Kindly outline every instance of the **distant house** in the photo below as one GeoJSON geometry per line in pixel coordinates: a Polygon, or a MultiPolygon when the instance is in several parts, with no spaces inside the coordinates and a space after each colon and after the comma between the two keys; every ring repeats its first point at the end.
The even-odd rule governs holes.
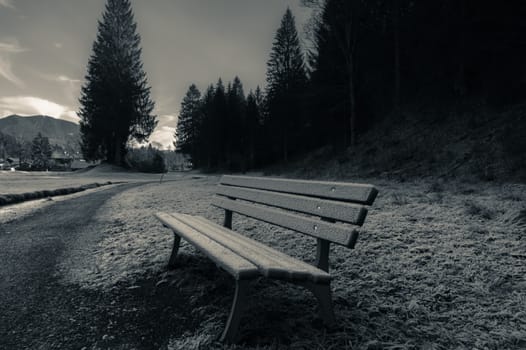
{"type": "Polygon", "coordinates": [[[192,169],[193,165],[191,160],[191,156],[188,154],[183,153],[178,151],[174,152],[173,153],[173,159],[171,159],[171,161],[170,168],[173,170],[184,171],[192,169]]]}
{"type": "Polygon", "coordinates": [[[73,161],[73,160],[70,155],[69,156],[66,152],[60,151],[53,151],[51,157],[51,168],[63,170],[69,170],[73,161]]]}
{"type": "Polygon", "coordinates": [[[6,157],[6,162],[4,165],[4,167],[8,169],[15,168],[19,167],[20,165],[20,160],[19,158],[9,157],[7,159],[6,157]]]}
{"type": "Polygon", "coordinates": [[[70,169],[74,171],[75,170],[79,170],[84,169],[97,164],[98,163],[88,162],[83,159],[74,159],[71,164],[70,169]]]}

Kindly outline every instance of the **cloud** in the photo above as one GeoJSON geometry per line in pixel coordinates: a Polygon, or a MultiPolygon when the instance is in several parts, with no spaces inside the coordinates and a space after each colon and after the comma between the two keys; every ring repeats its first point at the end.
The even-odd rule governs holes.
{"type": "Polygon", "coordinates": [[[162,149],[169,149],[173,148],[174,136],[176,128],[167,126],[162,126],[156,128],[150,137],[149,143],[154,144],[158,144],[162,145],[162,149]]]}
{"type": "Polygon", "coordinates": [[[53,44],[55,48],[59,49],[63,48],[63,44],[59,42],[56,42],[53,44]]]}
{"type": "Polygon", "coordinates": [[[15,9],[14,5],[13,4],[12,0],[0,0],[0,6],[6,7],[8,8],[15,9]]]}
{"type": "Polygon", "coordinates": [[[81,84],[83,81],[79,79],[71,78],[65,75],[55,75],[47,74],[36,72],[37,75],[43,79],[54,82],[65,83],[72,85],[74,85],[81,84]]]}
{"type": "Polygon", "coordinates": [[[173,149],[173,143],[175,140],[174,135],[176,130],[176,126],[178,117],[174,115],[167,115],[169,114],[157,116],[158,124],[156,128],[149,138],[149,142],[143,145],[151,144],[156,147],[167,150],[168,149],[173,149]]]}
{"type": "Polygon", "coordinates": [[[138,144],[132,142],[132,146],[135,147],[146,146],[150,144],[155,147],[166,150],[172,149],[174,148],[173,143],[175,140],[174,136],[176,129],[176,125],[177,117],[173,115],[162,115],[158,117],[158,124],[155,130],[150,136],[149,141],[144,143],[138,144]]]}
{"type": "Polygon", "coordinates": [[[17,41],[15,40],[11,40],[11,42],[0,42],[0,52],[9,53],[18,53],[27,51],[27,49],[21,47],[17,41]]]}
{"type": "Polygon", "coordinates": [[[11,42],[0,42],[0,77],[2,77],[19,87],[23,87],[24,85],[23,81],[19,78],[16,75],[13,71],[11,61],[11,55],[27,51],[27,49],[23,48],[19,44],[16,40],[11,40],[11,42]]]}
{"type": "Polygon", "coordinates": [[[33,115],[37,114],[50,116],[56,118],[78,123],[79,119],[75,111],[66,106],[58,104],[48,100],[31,96],[15,96],[11,97],[0,97],[0,115],[5,116],[11,114],[16,114],[24,116],[33,115]]]}
{"type": "Polygon", "coordinates": [[[24,85],[23,81],[15,75],[12,69],[11,61],[10,61],[8,57],[2,56],[0,51],[0,77],[2,77],[19,87],[23,87],[24,85]]]}
{"type": "Polygon", "coordinates": [[[43,79],[54,82],[64,83],[73,84],[71,85],[81,84],[83,81],[79,79],[71,78],[65,75],[55,75],[47,74],[36,72],[37,75],[43,79]]]}
{"type": "Polygon", "coordinates": [[[56,78],[57,81],[62,82],[73,84],[81,84],[82,82],[82,80],[71,78],[68,77],[64,75],[61,75],[56,78]]]}
{"type": "Polygon", "coordinates": [[[161,115],[157,118],[158,122],[157,128],[160,128],[165,126],[174,127],[176,126],[178,117],[174,115],[161,115]]]}

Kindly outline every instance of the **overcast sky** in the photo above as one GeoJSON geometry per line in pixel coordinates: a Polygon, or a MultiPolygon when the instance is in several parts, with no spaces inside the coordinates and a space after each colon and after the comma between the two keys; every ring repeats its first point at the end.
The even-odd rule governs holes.
{"type": "MultiPolygon", "coordinates": [[[[243,82],[246,93],[258,85],[264,87],[266,64],[275,32],[286,9],[290,7],[296,17],[299,33],[303,31],[302,24],[308,16],[307,10],[301,7],[298,0],[131,0],[142,41],[144,66],[152,89],[152,96],[156,103],[155,113],[159,116],[159,125],[151,139],[166,145],[171,144],[181,100],[190,84],[195,82],[202,91],[221,76],[226,83],[238,75],[243,82]]],[[[92,45],[97,33],[97,23],[104,9],[105,0],[0,0],[0,118],[12,114],[27,115],[42,114],[77,122],[78,99],[92,45]]]]}

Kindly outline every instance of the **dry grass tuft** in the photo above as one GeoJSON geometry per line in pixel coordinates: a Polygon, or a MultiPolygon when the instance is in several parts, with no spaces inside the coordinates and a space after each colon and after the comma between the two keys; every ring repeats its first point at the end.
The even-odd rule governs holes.
{"type": "Polygon", "coordinates": [[[428,189],[428,192],[437,193],[441,193],[445,191],[445,188],[443,182],[439,181],[433,181],[430,185],[428,189]]]}
{"type": "Polygon", "coordinates": [[[522,208],[514,218],[513,221],[514,223],[520,226],[526,226],[526,208],[522,208]]]}
{"type": "Polygon", "coordinates": [[[467,214],[473,216],[477,216],[487,220],[491,220],[494,216],[494,212],[488,208],[487,208],[481,204],[476,202],[472,200],[468,200],[466,201],[465,202],[465,209],[467,214]]]}
{"type": "Polygon", "coordinates": [[[407,199],[402,193],[398,192],[392,194],[392,203],[396,205],[404,205],[408,204],[408,200],[407,199]]]}

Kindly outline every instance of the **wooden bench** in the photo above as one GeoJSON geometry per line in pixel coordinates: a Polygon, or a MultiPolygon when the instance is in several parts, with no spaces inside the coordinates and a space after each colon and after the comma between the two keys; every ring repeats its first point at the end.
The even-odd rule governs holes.
{"type": "Polygon", "coordinates": [[[330,287],[329,260],[329,247],[332,242],[353,249],[358,237],[357,227],[363,225],[367,212],[367,206],[372,204],[378,192],[372,185],[240,176],[223,176],[220,181],[212,205],[224,209],[225,213],[223,227],[202,217],[175,213],[157,213],[156,217],[167,227],[173,230],[175,236],[173,249],[168,266],[174,266],[181,237],[205,254],[219,266],[234,277],[236,284],[235,295],[226,327],[221,337],[222,341],[235,342],[249,281],[262,276],[291,282],[308,288],[318,300],[320,317],[328,325],[334,324],[334,319],[330,287]],[[317,249],[315,266],[309,264],[231,230],[233,212],[314,237],[317,241],[317,249]]]}

